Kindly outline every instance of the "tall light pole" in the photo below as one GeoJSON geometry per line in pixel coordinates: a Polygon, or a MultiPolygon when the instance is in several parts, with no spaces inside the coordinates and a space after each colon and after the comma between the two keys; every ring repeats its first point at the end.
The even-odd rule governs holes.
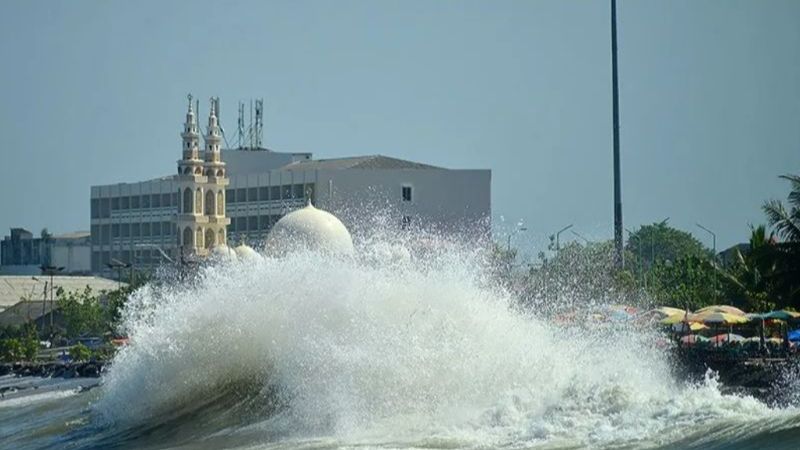
{"type": "Polygon", "coordinates": [[[560,250],[560,234],[568,230],[573,227],[573,224],[570,224],[559,230],[556,234],[556,253],[558,254],[560,250]]]}
{"type": "MultiPolygon", "coordinates": [[[[639,256],[639,268],[643,286],[645,291],[647,290],[647,280],[644,269],[644,248],[642,244],[641,235],[636,234],[635,237],[636,237],[639,256]]],[[[629,234],[629,240],[635,235],[630,229],[624,228],[629,234]]]]}
{"type": "Polygon", "coordinates": [[[619,123],[619,103],[618,80],[617,55],[616,3],[616,0],[611,0],[612,75],[613,142],[614,198],[614,228],[615,250],[615,262],[618,268],[624,268],[623,235],[622,202],[621,197],[619,123]]]}
{"type": "Polygon", "coordinates": [[[122,290],[121,289],[121,272],[123,268],[127,268],[131,267],[131,263],[124,263],[116,259],[112,258],[110,263],[105,264],[107,267],[112,270],[116,269],[118,277],[118,291],[122,290]]]}
{"type": "Polygon", "coordinates": [[[716,234],[712,231],[699,223],[696,223],[697,226],[711,235],[712,237],[713,259],[715,268],[714,273],[715,278],[714,279],[714,290],[716,295],[718,286],[717,267],[716,269],[717,262],[716,239],[716,234]]]}
{"type": "Polygon", "coordinates": [[[573,230],[571,233],[581,239],[587,244],[591,243],[590,242],[586,237],[579,233],[573,230]]]}
{"type": "Polygon", "coordinates": [[[40,268],[43,274],[50,276],[50,314],[50,322],[51,334],[53,329],[54,299],[53,291],[54,293],[53,279],[54,275],[62,271],[65,267],[60,267],[49,265],[42,265],[40,268]]]}
{"type": "Polygon", "coordinates": [[[518,232],[522,232],[527,231],[527,228],[523,226],[518,226],[515,230],[510,233],[509,234],[507,238],[507,252],[510,253],[511,247],[511,242],[512,236],[518,233],[518,232]]]}

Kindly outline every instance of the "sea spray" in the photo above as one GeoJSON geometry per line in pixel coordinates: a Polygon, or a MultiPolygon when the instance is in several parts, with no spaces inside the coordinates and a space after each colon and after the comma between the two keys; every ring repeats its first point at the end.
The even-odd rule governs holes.
{"type": "MultiPolygon", "coordinates": [[[[534,312],[519,313],[515,300],[487,278],[482,252],[447,244],[447,251],[419,251],[397,240],[375,239],[359,246],[357,258],[333,259],[314,252],[295,253],[279,259],[262,256],[244,261],[223,261],[203,266],[194,281],[148,287],[134,294],[124,315],[131,342],[115,359],[94,409],[103,421],[134,427],[165,416],[202,418],[205,410],[224,411],[225,398],[233,398],[231,409],[247,403],[249,414],[239,428],[261,435],[266,442],[277,437],[295,443],[323,437],[334,445],[487,446],[557,443],[584,445],[614,445],[633,442],[664,443],[706,422],[760,420],[778,413],[753,399],[721,395],[712,379],[698,386],[685,386],[673,379],[665,352],[652,345],[655,335],[610,327],[563,328],[534,312]]],[[[206,430],[209,436],[221,432],[221,428],[206,430]]]]}

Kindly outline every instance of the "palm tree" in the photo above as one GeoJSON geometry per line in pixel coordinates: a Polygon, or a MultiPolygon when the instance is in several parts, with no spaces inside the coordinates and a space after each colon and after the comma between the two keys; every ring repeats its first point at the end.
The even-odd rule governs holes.
{"type": "Polygon", "coordinates": [[[796,307],[800,306],[800,175],[784,175],[779,178],[787,180],[791,183],[791,190],[788,196],[788,201],[786,207],[780,200],[772,200],[765,202],[762,208],[765,213],[770,224],[783,241],[776,243],[774,255],[775,269],[773,281],[778,291],[782,293],[784,300],[796,307]]]}
{"type": "Polygon", "coordinates": [[[762,208],[766,215],[771,226],[775,229],[776,233],[788,242],[792,242],[796,243],[800,242],[800,176],[796,175],[783,175],[779,177],[791,181],[792,189],[788,196],[788,210],[780,200],[770,200],[764,203],[762,208]]]}

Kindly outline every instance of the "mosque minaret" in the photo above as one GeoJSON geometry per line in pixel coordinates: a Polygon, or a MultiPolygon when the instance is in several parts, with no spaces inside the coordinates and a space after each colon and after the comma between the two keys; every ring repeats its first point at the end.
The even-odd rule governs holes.
{"type": "Polygon", "coordinates": [[[206,256],[213,247],[227,244],[226,227],[230,222],[225,213],[225,190],[229,182],[226,172],[225,164],[221,158],[221,131],[218,120],[219,100],[215,98],[210,99],[210,107],[203,159],[199,155],[199,135],[196,113],[193,108],[191,95],[188,95],[189,103],[182,134],[182,159],[178,161],[178,213],[176,219],[177,241],[183,255],[206,256]]]}

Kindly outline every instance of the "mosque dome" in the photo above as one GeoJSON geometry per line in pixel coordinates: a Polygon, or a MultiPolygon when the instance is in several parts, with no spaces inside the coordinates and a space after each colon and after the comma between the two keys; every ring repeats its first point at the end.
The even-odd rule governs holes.
{"type": "Polygon", "coordinates": [[[219,244],[212,248],[210,252],[210,257],[222,261],[231,261],[237,259],[237,253],[231,248],[224,244],[219,244]]]}
{"type": "Polygon", "coordinates": [[[259,257],[258,253],[251,247],[244,244],[241,244],[233,249],[237,257],[242,260],[251,260],[255,259],[259,257]]]}
{"type": "Polygon", "coordinates": [[[266,247],[269,253],[275,255],[283,255],[294,251],[313,250],[339,255],[352,255],[354,251],[351,235],[342,222],[336,217],[328,212],[315,208],[310,202],[306,207],[296,210],[284,216],[274,225],[267,238],[266,247]]]}

